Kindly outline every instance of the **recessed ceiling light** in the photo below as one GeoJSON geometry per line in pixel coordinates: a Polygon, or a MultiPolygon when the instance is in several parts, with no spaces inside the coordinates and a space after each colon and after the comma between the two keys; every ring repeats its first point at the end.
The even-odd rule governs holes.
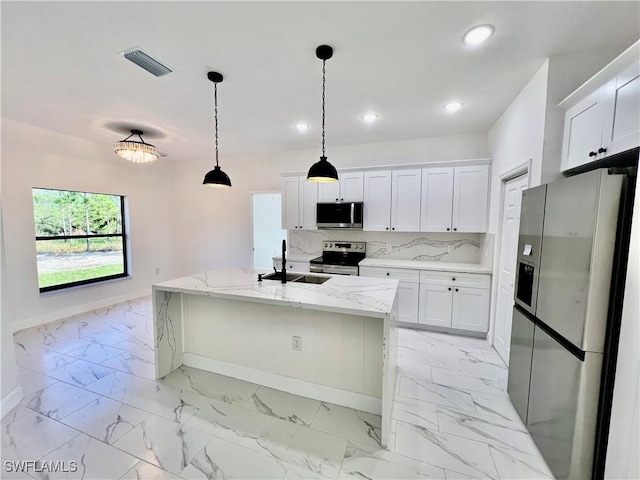
{"type": "Polygon", "coordinates": [[[362,118],[365,123],[372,123],[376,121],[378,117],[378,115],[374,113],[367,113],[363,115],[362,114],[362,118]]]}
{"type": "Polygon", "coordinates": [[[491,25],[482,25],[473,28],[466,33],[463,37],[463,42],[470,45],[477,45],[482,43],[488,39],[494,32],[494,27],[491,25]]]}
{"type": "Polygon", "coordinates": [[[305,123],[297,123],[295,126],[298,131],[303,132],[307,131],[309,127],[309,125],[305,123]]]}
{"type": "Polygon", "coordinates": [[[451,113],[455,112],[461,108],[463,104],[461,102],[455,101],[456,102],[451,102],[445,105],[443,108],[447,111],[451,113]]]}

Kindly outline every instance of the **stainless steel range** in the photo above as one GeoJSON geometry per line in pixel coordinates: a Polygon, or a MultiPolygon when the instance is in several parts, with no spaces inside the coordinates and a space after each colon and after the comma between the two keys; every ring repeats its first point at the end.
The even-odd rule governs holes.
{"type": "Polygon", "coordinates": [[[325,241],[323,247],[323,255],[314,259],[310,260],[310,271],[317,273],[337,274],[346,275],[359,275],[358,263],[366,257],[366,242],[334,241],[325,241]]]}

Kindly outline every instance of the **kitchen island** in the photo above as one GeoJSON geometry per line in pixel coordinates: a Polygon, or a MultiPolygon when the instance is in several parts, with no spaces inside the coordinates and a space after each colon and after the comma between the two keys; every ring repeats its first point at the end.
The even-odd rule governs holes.
{"type": "Polygon", "coordinates": [[[386,446],[395,379],[397,334],[395,328],[398,280],[335,275],[322,284],[258,280],[258,271],[235,268],[226,268],[164,282],[153,286],[156,377],[162,378],[183,364],[311,398],[368,412],[382,415],[382,445],[386,446]]]}

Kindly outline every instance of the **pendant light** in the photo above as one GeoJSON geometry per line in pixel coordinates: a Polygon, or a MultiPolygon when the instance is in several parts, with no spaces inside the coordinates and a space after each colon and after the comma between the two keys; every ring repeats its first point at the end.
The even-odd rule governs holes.
{"type": "Polygon", "coordinates": [[[229,176],[220,169],[218,162],[218,131],[217,108],[218,103],[217,100],[217,84],[223,82],[223,75],[217,72],[208,72],[207,76],[210,81],[214,83],[214,112],[215,134],[215,153],[216,165],[213,170],[209,171],[205,176],[202,184],[209,187],[226,188],[230,188],[231,184],[229,176]]]}
{"type": "Polygon", "coordinates": [[[131,129],[131,134],[125,139],[114,144],[114,152],[122,158],[137,163],[145,163],[157,160],[159,154],[156,146],[146,143],[142,138],[143,131],[135,129],[131,129]],[[135,135],[139,137],[140,141],[129,139],[135,135]]]}
{"type": "Polygon", "coordinates": [[[312,165],[308,172],[307,180],[317,182],[338,182],[338,174],[336,168],[328,162],[325,153],[325,76],[326,70],[325,66],[326,60],[330,59],[333,55],[333,48],[327,45],[322,45],[316,48],[316,56],[322,60],[322,133],[322,155],[319,162],[312,165]]]}

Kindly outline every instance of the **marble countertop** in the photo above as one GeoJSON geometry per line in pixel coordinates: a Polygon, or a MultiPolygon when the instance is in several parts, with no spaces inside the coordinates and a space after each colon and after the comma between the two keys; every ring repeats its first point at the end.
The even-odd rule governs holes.
{"type": "Polygon", "coordinates": [[[330,276],[329,280],[323,284],[286,283],[270,280],[257,281],[257,275],[266,271],[235,268],[225,268],[176,279],[153,285],[154,290],[170,291],[198,295],[204,295],[221,298],[287,306],[382,318],[389,316],[392,310],[398,286],[398,280],[336,275],[313,275],[318,276],[330,276]]]}
{"type": "Polygon", "coordinates": [[[359,263],[359,267],[371,267],[394,268],[411,269],[433,271],[440,271],[464,273],[480,273],[491,274],[492,270],[490,266],[480,264],[458,263],[436,262],[430,262],[411,260],[400,260],[372,258],[366,258],[359,263]]]}

